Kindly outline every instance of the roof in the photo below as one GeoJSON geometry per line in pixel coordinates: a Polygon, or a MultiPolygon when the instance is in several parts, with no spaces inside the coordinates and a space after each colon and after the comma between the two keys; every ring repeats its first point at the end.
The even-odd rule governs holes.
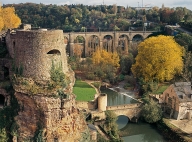
{"type": "Polygon", "coordinates": [[[176,93],[178,97],[180,102],[187,102],[192,101],[192,95],[191,82],[175,82],[173,85],[174,90],[176,93]]]}

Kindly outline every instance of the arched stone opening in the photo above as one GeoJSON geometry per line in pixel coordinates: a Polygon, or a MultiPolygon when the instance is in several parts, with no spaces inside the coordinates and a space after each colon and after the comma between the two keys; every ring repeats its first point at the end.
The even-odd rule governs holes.
{"type": "Polygon", "coordinates": [[[124,35],[119,36],[118,44],[117,51],[119,54],[127,54],[128,52],[129,40],[128,36],[123,34],[124,35]]]}
{"type": "Polygon", "coordinates": [[[4,79],[9,79],[9,68],[8,68],[4,66],[3,68],[4,74],[4,79]]]}
{"type": "Polygon", "coordinates": [[[5,98],[1,93],[0,96],[0,108],[2,108],[4,106],[5,102],[5,98]]]}
{"type": "Polygon", "coordinates": [[[74,40],[74,52],[73,50],[74,55],[80,57],[84,58],[85,56],[85,38],[82,36],[77,36],[74,40]]]}
{"type": "Polygon", "coordinates": [[[143,41],[143,36],[141,35],[137,34],[132,38],[132,42],[134,42],[138,43],[142,41],[143,41]]]}
{"type": "Polygon", "coordinates": [[[88,43],[88,55],[93,55],[91,54],[97,50],[98,47],[99,49],[100,44],[100,40],[98,36],[94,35],[93,35],[89,38],[88,43]]]}
{"type": "Polygon", "coordinates": [[[118,128],[119,130],[122,129],[127,126],[130,121],[130,120],[127,116],[123,115],[119,115],[117,120],[116,123],[118,124],[118,128]]]}
{"type": "Polygon", "coordinates": [[[15,48],[15,41],[13,41],[13,48],[15,48]]]}
{"type": "Polygon", "coordinates": [[[69,40],[65,35],[64,38],[64,43],[66,46],[66,51],[67,55],[70,55],[70,51],[69,40]]]}
{"type": "Polygon", "coordinates": [[[52,50],[50,50],[50,51],[46,53],[49,54],[54,54],[61,55],[61,52],[59,50],[55,49],[52,50]]]}
{"type": "Polygon", "coordinates": [[[103,49],[109,52],[113,52],[113,37],[110,35],[105,35],[103,41],[103,49]]]}

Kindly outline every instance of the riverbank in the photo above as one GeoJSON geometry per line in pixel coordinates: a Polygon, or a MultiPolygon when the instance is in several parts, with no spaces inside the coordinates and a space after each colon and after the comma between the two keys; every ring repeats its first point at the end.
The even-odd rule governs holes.
{"type": "MultiPolygon", "coordinates": [[[[177,127],[175,126],[176,122],[174,121],[178,121],[179,120],[172,121],[174,120],[163,118],[162,120],[158,121],[155,125],[158,130],[168,141],[173,142],[192,142],[192,134],[190,133],[186,133],[186,132],[181,129],[183,128],[177,127]],[[174,125],[173,122],[175,123],[174,125]]],[[[191,131],[191,130],[192,129],[188,130],[191,131]]],[[[190,125],[189,123],[188,125],[190,125]]]]}

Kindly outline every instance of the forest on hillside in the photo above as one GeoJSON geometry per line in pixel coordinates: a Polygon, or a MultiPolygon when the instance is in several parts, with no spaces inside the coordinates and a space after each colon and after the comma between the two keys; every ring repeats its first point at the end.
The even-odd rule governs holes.
{"type": "Polygon", "coordinates": [[[66,32],[77,31],[108,31],[119,30],[123,31],[132,30],[141,30],[144,24],[145,23],[149,23],[146,28],[149,30],[159,30],[163,25],[167,24],[171,24],[173,25],[180,22],[183,22],[183,25],[191,27],[192,16],[192,12],[184,7],[171,8],[162,6],[161,8],[155,7],[150,8],[152,9],[146,10],[144,9],[138,10],[132,7],[128,7],[118,6],[116,4],[112,5],[93,5],[91,6],[79,4],[77,5],[54,5],[50,4],[50,5],[30,3],[23,3],[19,4],[15,4],[3,5],[3,7],[11,6],[15,8],[17,14],[21,19],[23,23],[28,24],[32,24],[33,27],[49,28],[62,29],[66,32]]]}

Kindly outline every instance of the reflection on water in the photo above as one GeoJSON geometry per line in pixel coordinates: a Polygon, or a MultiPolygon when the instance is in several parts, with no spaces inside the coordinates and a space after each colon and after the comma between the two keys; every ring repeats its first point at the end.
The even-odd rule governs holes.
{"type": "MultiPolygon", "coordinates": [[[[118,127],[120,130],[120,134],[124,142],[166,142],[160,134],[150,125],[146,123],[140,123],[142,122],[136,123],[129,123],[128,118],[125,116],[119,116],[117,121],[118,127]]],[[[127,96],[126,95],[126,94],[133,97],[135,93],[131,92],[122,92],[118,93],[114,91],[107,89],[105,90],[101,90],[102,93],[106,93],[108,101],[107,99],[108,106],[119,105],[124,104],[137,103],[137,101],[127,96]]]]}
{"type": "Polygon", "coordinates": [[[160,134],[150,125],[146,123],[140,123],[142,122],[136,123],[130,123],[128,122],[128,118],[125,116],[119,116],[117,122],[118,126],[120,130],[120,135],[124,141],[125,142],[166,142],[160,134]]]}
{"type": "Polygon", "coordinates": [[[127,94],[131,96],[133,96],[135,95],[131,92],[122,93],[118,93],[109,89],[104,89],[106,90],[101,90],[102,93],[106,93],[107,95],[107,105],[110,106],[117,105],[128,104],[133,103],[137,103],[137,101],[125,95],[127,95],[127,94]]]}

